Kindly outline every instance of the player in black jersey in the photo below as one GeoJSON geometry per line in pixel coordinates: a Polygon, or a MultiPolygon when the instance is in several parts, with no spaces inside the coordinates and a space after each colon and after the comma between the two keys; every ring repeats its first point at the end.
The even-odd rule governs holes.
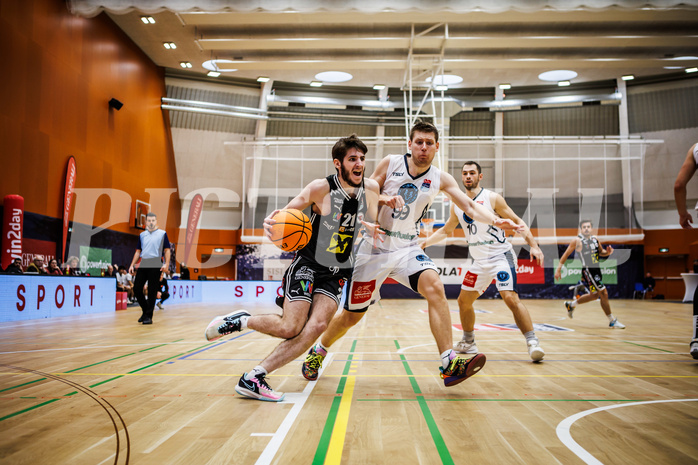
{"type": "MultiPolygon", "coordinates": [[[[379,194],[378,182],[364,177],[366,145],[355,135],[339,140],[332,149],[332,157],[337,173],[311,182],[283,208],[303,210],[309,207],[313,229],[309,243],[296,254],[292,263],[285,272],[283,281],[284,297],[282,315],[274,314],[251,315],[245,311],[237,311],[214,319],[205,331],[208,341],[246,328],[284,339],[259,365],[241,377],[235,390],[243,396],[269,401],[282,401],[285,394],[273,390],[264,379],[266,375],[292,361],[307,351],[325,329],[338,307],[344,285],[351,276],[353,264],[353,244],[362,222],[374,232],[373,225],[364,221],[364,216],[372,219],[376,217],[379,194]]],[[[264,225],[267,236],[270,228],[275,222],[273,218],[278,209],[266,218],[264,225]]]]}
{"type": "Polygon", "coordinates": [[[607,290],[603,284],[600,263],[600,257],[609,257],[613,252],[612,246],[603,247],[592,233],[593,226],[591,220],[582,220],[579,225],[581,232],[569,245],[560,260],[555,273],[555,279],[560,280],[563,265],[574,251],[582,263],[582,282],[589,289],[589,293],[581,296],[572,301],[564,302],[569,318],[573,318],[573,312],[577,305],[600,299],[601,306],[609,321],[609,328],[624,329],[624,325],[612,314],[607,290]]]}

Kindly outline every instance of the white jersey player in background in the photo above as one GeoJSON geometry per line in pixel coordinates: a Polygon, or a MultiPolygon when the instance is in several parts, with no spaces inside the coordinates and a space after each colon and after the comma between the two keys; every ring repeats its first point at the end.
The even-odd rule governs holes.
{"type": "MultiPolygon", "coordinates": [[[[511,243],[506,240],[505,232],[500,228],[473,218],[456,205],[452,205],[450,215],[445,225],[421,243],[423,248],[438,243],[452,233],[460,222],[468,242],[469,253],[473,263],[464,267],[465,274],[458,300],[461,322],[464,334],[462,340],[453,347],[455,351],[468,354],[477,354],[478,350],[474,338],[474,329],[475,319],[474,302],[489,286],[493,279],[503,300],[512,312],[517,326],[525,337],[530,358],[535,362],[542,361],[544,353],[535,334],[529,312],[519,298],[516,287],[516,276],[517,258],[514,253],[511,243]]],[[[530,247],[530,254],[542,267],[544,255],[526,225],[511,209],[501,195],[478,186],[483,177],[480,164],[469,160],[462,166],[462,179],[468,197],[500,217],[508,219],[525,228],[522,234],[526,242],[530,247]]]]}
{"type": "Polygon", "coordinates": [[[439,147],[437,129],[430,123],[418,122],[411,130],[408,145],[411,152],[403,155],[389,155],[380,161],[371,177],[379,183],[381,194],[378,222],[385,238],[383,242],[365,240],[360,243],[344,310],[334,317],[321,339],[310,351],[304,364],[303,374],[309,381],[318,378],[305,376],[308,371],[315,373],[320,366],[329,347],[361,319],[370,305],[380,300],[380,286],[389,277],[421,294],[428,301],[429,323],[442,360],[441,375],[446,386],[452,386],[475,374],[485,364],[485,356],[481,353],[467,360],[457,356],[452,349],[452,331],[450,313],[443,285],[434,264],[418,245],[418,224],[439,192],[444,192],[458,206],[482,223],[510,230],[522,230],[520,226],[509,220],[499,218],[485,208],[476,204],[460,191],[454,178],[431,164],[439,147]]]}

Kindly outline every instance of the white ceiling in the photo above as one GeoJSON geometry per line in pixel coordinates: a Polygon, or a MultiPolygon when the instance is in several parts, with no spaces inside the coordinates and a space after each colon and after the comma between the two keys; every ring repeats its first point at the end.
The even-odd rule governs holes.
{"type": "Polygon", "coordinates": [[[614,79],[629,73],[639,77],[673,73],[698,64],[698,2],[636,2],[617,0],[614,7],[592,9],[573,5],[566,10],[542,5],[571,2],[534,2],[539,11],[531,11],[531,2],[526,11],[517,11],[510,0],[504,12],[501,1],[495,13],[471,6],[456,9],[459,2],[436,2],[428,9],[429,2],[413,0],[408,10],[357,10],[358,1],[332,2],[310,2],[306,0],[288,0],[283,4],[300,3],[306,8],[282,9],[279,2],[203,2],[226,6],[217,12],[193,11],[191,2],[170,0],[181,8],[179,13],[167,8],[166,0],[138,11],[130,1],[121,8],[101,2],[72,0],[71,7],[76,12],[86,2],[92,8],[105,9],[114,21],[157,65],[182,71],[180,61],[192,62],[191,73],[207,73],[202,64],[211,59],[230,60],[234,63],[217,62],[220,70],[237,69],[222,76],[255,79],[263,74],[277,81],[310,83],[318,72],[343,71],[354,75],[353,79],[340,85],[371,87],[379,83],[402,88],[408,68],[408,56],[413,53],[413,72],[431,71],[435,63],[443,62],[445,72],[462,76],[463,82],[453,87],[493,87],[501,83],[511,83],[514,87],[545,84],[537,78],[540,73],[555,69],[569,69],[579,73],[572,83],[614,79]],[[147,26],[139,19],[147,10],[156,22],[147,26]],[[256,4],[277,4],[277,9],[251,8],[256,4]],[[176,42],[177,50],[165,50],[162,42],[176,42]],[[328,11],[341,2],[342,11],[328,11]]]}

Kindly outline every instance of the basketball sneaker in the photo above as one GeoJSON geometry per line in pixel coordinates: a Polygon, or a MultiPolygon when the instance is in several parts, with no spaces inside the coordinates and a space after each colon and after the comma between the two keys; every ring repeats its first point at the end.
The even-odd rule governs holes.
{"type": "Polygon", "coordinates": [[[690,345],[690,353],[693,358],[698,360],[698,340],[694,340],[690,345]]]}
{"type": "Polygon", "coordinates": [[[246,378],[247,372],[240,379],[234,390],[242,396],[264,401],[280,402],[284,399],[285,395],[284,393],[274,391],[265,380],[265,377],[262,373],[257,375],[248,380],[246,378]]]}
{"type": "Polygon", "coordinates": [[[609,327],[613,329],[625,329],[626,326],[620,322],[619,322],[617,318],[615,318],[609,323],[609,327]]]}
{"type": "Polygon", "coordinates": [[[307,380],[312,381],[317,380],[318,376],[319,369],[322,367],[322,363],[327,354],[325,351],[324,355],[322,349],[319,351],[317,351],[315,346],[313,346],[308,353],[304,362],[302,365],[302,374],[307,380]]]}
{"type": "Polygon", "coordinates": [[[571,319],[573,318],[574,306],[573,308],[570,301],[566,301],[564,302],[565,308],[566,308],[568,313],[568,317],[571,319]]]}
{"type": "Polygon", "coordinates": [[[243,310],[238,310],[223,316],[217,316],[210,322],[205,331],[205,336],[208,341],[213,341],[233,332],[238,332],[242,330],[241,317],[245,316],[250,317],[249,313],[243,310]]]}
{"type": "Polygon", "coordinates": [[[478,349],[475,342],[467,342],[463,339],[453,346],[453,350],[458,353],[467,354],[478,354],[478,349]]]}
{"type": "Polygon", "coordinates": [[[486,356],[483,354],[478,354],[467,360],[457,356],[452,359],[451,360],[447,368],[440,367],[440,375],[443,380],[444,378],[444,385],[448,387],[456,385],[477,373],[485,364],[486,360],[486,356]]]}
{"type": "Polygon", "coordinates": [[[545,353],[543,349],[541,348],[538,340],[531,340],[527,342],[528,348],[528,352],[530,357],[532,361],[537,362],[541,361],[544,357],[545,353]]]}

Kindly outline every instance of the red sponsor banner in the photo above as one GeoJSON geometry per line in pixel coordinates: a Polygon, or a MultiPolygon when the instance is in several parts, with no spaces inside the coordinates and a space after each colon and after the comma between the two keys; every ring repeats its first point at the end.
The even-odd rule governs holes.
{"type": "Polygon", "coordinates": [[[517,284],[545,284],[545,277],[544,270],[535,260],[525,259],[519,259],[517,266],[517,284]]]}
{"type": "Polygon", "coordinates": [[[66,249],[67,238],[69,223],[73,205],[73,195],[76,179],[76,163],[74,157],[71,156],[68,161],[66,173],[64,197],[63,218],[63,225],[62,246],[61,253],[63,262],[65,261],[67,252],[66,249]]]}
{"type": "Polygon", "coordinates": [[[23,244],[23,230],[24,198],[18,195],[8,195],[4,197],[3,211],[2,238],[2,245],[1,264],[3,269],[6,269],[15,258],[22,258],[23,244]]]}
{"type": "MultiPolygon", "coordinates": [[[[40,256],[44,261],[45,268],[48,268],[48,264],[50,260],[56,258],[56,248],[57,246],[55,242],[31,239],[25,238],[23,245],[23,257],[22,262],[25,267],[29,265],[33,261],[35,257],[40,256]]],[[[62,265],[59,261],[58,266],[62,265]]]]}
{"type": "Polygon", "coordinates": [[[189,258],[191,249],[203,206],[203,198],[200,194],[196,194],[193,198],[191,202],[188,217],[187,227],[185,239],[185,249],[182,263],[189,263],[189,258]]]}

